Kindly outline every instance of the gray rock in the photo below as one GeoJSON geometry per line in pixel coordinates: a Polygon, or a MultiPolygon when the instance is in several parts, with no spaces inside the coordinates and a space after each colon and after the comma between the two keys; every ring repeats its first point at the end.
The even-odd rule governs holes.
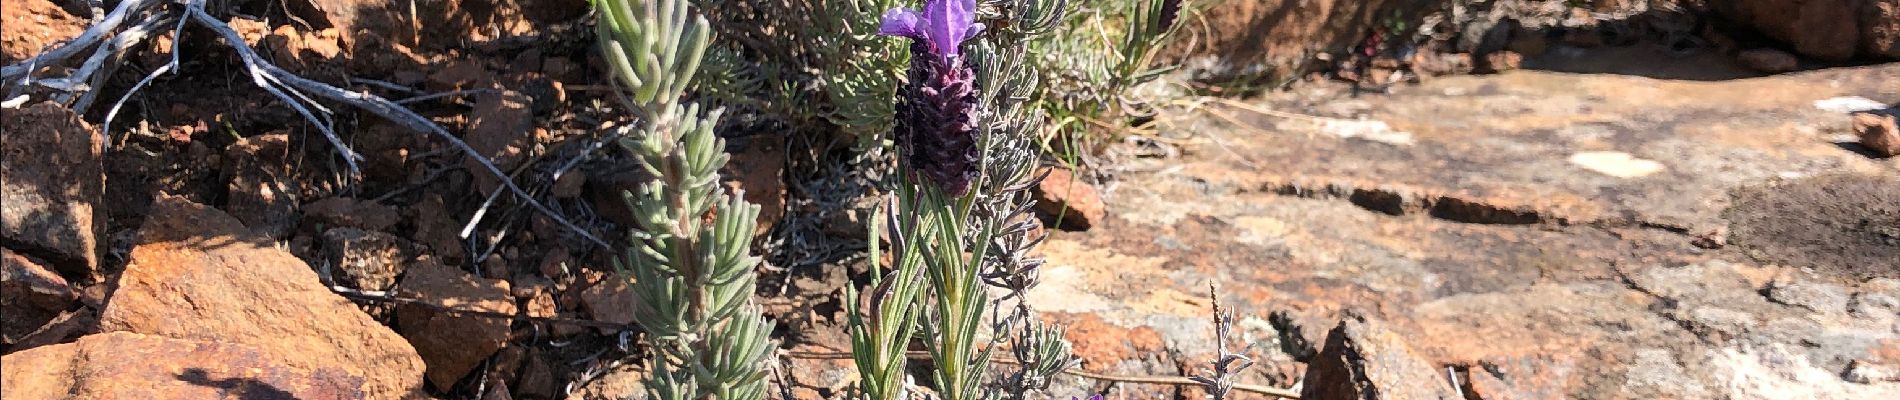
{"type": "Polygon", "coordinates": [[[1309,365],[1301,399],[1448,399],[1463,399],[1462,395],[1450,385],[1447,377],[1434,365],[1407,346],[1401,335],[1386,328],[1382,322],[1357,315],[1348,315],[1328,336],[1325,346],[1309,365]]]}
{"type": "Polygon", "coordinates": [[[4,121],[5,140],[0,142],[0,191],[0,237],[44,251],[44,255],[65,258],[49,261],[64,274],[92,277],[98,267],[101,249],[99,235],[104,229],[105,215],[94,215],[104,195],[104,180],[100,137],[70,109],[51,103],[41,103],[22,109],[0,109],[0,121],[4,121]]]}
{"type": "Polygon", "coordinates": [[[1767,289],[1768,299],[1778,303],[1800,307],[1819,313],[1841,313],[1847,311],[1850,296],[1846,289],[1840,285],[1802,280],[1793,277],[1777,281],[1767,289]]]}

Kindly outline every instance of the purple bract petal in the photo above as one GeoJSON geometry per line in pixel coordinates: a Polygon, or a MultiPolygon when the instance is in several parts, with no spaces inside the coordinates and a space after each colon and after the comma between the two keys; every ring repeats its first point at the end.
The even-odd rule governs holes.
{"type": "Polygon", "coordinates": [[[975,22],[976,0],[926,0],[921,13],[906,8],[895,8],[883,14],[879,35],[902,36],[925,42],[926,48],[945,60],[957,57],[961,43],[983,31],[983,25],[975,22]]]}
{"type": "Polygon", "coordinates": [[[922,39],[924,35],[922,24],[922,15],[915,11],[900,7],[888,10],[882,17],[881,25],[878,34],[883,35],[908,37],[922,39]]]}

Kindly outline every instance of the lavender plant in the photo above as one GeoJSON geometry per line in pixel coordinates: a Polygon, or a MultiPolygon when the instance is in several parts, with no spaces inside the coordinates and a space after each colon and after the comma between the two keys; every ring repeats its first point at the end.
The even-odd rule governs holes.
{"type": "Polygon", "coordinates": [[[626,197],[637,221],[629,234],[636,242],[616,264],[623,276],[632,277],[636,299],[634,319],[646,330],[653,354],[652,371],[646,383],[649,399],[764,399],[765,390],[765,361],[772,351],[767,338],[772,329],[751,299],[756,283],[754,268],[760,260],[750,254],[750,241],[760,208],[720,189],[718,171],[727,161],[722,141],[712,133],[722,112],[701,113],[697,105],[681,104],[680,99],[696,72],[708,45],[707,20],[692,14],[683,0],[652,0],[636,5],[624,0],[597,0],[601,48],[620,83],[630,92],[623,99],[642,120],[637,128],[623,128],[623,144],[654,179],[626,197]]]}
{"type": "Polygon", "coordinates": [[[1036,128],[1044,118],[1037,110],[1023,106],[1038,83],[1027,64],[1024,41],[1047,30],[1065,9],[1057,0],[1021,0],[986,3],[995,11],[987,24],[979,21],[977,0],[927,0],[921,11],[895,7],[884,15],[880,34],[909,38],[911,58],[906,82],[899,89],[892,138],[898,149],[898,175],[884,224],[888,228],[895,264],[889,274],[879,278],[866,305],[853,320],[854,349],[866,399],[888,400],[908,398],[903,385],[903,353],[913,333],[920,336],[934,363],[933,381],[942,399],[1020,398],[1045,384],[1048,376],[1074,365],[1060,332],[1037,321],[1021,293],[1034,286],[1041,261],[1027,254],[1041,239],[1027,191],[1037,182],[1036,128]],[[999,381],[984,382],[995,345],[980,346],[977,335],[987,326],[994,337],[1009,341],[1013,354],[1026,365],[999,381]],[[1004,308],[989,299],[986,284],[1008,292],[995,302],[1016,301],[1007,317],[995,312],[987,325],[983,320],[987,312],[1004,308]],[[1004,28],[985,33],[990,24],[1004,28]]]}
{"type": "Polygon", "coordinates": [[[1033,94],[1034,102],[1052,116],[1051,135],[1081,131],[1092,120],[1110,119],[1142,114],[1146,106],[1142,101],[1124,96],[1128,90],[1170,71],[1173,67],[1153,65],[1156,51],[1169,40],[1187,0],[1105,0],[1080,3],[1072,17],[1055,28],[1061,33],[1046,36],[1031,43],[1032,48],[1042,56],[1035,64],[1036,73],[1048,83],[1043,89],[1033,94]]]}

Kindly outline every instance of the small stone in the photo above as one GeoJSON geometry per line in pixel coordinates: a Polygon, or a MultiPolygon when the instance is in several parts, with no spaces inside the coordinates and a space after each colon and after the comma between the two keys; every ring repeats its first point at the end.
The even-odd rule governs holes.
{"type": "Polygon", "coordinates": [[[1516,70],[1520,68],[1524,58],[1520,53],[1509,51],[1500,51],[1491,53],[1485,55],[1486,65],[1481,72],[1488,73],[1495,73],[1507,71],[1516,70]]]}
{"type": "Polygon", "coordinates": [[[477,278],[463,271],[431,262],[414,267],[403,277],[401,291],[436,307],[412,304],[399,305],[396,312],[399,330],[415,347],[427,366],[427,378],[438,389],[450,388],[490,356],[505,346],[510,335],[510,319],[492,316],[445,313],[440,308],[510,315],[516,312],[507,281],[477,278]]]}
{"type": "Polygon", "coordinates": [[[582,193],[582,189],[587,180],[587,175],[585,171],[576,169],[567,171],[557,178],[551,188],[549,192],[557,198],[573,198],[577,197],[582,193]]]}
{"type": "Polygon", "coordinates": [[[330,225],[350,227],[371,231],[387,231],[399,221],[401,215],[395,208],[370,201],[360,201],[356,199],[344,197],[330,197],[304,205],[302,210],[306,216],[330,225]]]}
{"type": "MultiPolygon", "coordinates": [[[[523,362],[520,374],[515,381],[515,391],[520,399],[554,399],[559,387],[546,355],[538,351],[531,351],[523,362]]],[[[627,397],[610,397],[613,398],[632,398],[632,395],[627,397]]]]}
{"type": "Polygon", "coordinates": [[[330,263],[332,279],[339,284],[358,289],[376,291],[384,290],[394,285],[413,255],[406,241],[389,234],[346,227],[330,229],[323,234],[325,260],[330,263]]]}
{"type": "MultiPolygon", "coordinates": [[[[468,131],[465,136],[468,145],[503,171],[509,171],[525,159],[527,150],[533,145],[534,120],[530,108],[533,99],[518,92],[505,90],[478,95],[471,113],[468,131]]],[[[463,164],[474,178],[477,188],[483,193],[490,193],[501,187],[501,181],[475,157],[466,157],[463,164]]]]}
{"type": "Polygon", "coordinates": [[[1324,347],[1308,366],[1301,399],[1333,400],[1400,399],[1464,399],[1459,391],[1451,387],[1445,377],[1436,367],[1407,346],[1402,335],[1387,329],[1383,323],[1363,316],[1350,315],[1329,333],[1324,347]]]}
{"type": "Polygon", "coordinates": [[[37,261],[0,247],[0,343],[16,344],[75,305],[78,297],[67,281],[37,261]]]}
{"type": "MultiPolygon", "coordinates": [[[[791,358],[789,371],[792,383],[797,387],[826,390],[835,393],[844,392],[857,377],[857,370],[852,360],[844,359],[791,358]]],[[[802,338],[800,343],[792,345],[790,352],[827,352],[851,348],[850,338],[844,329],[819,329],[802,338]]]]}
{"type": "Polygon", "coordinates": [[[1058,223],[1057,227],[1086,230],[1106,219],[1106,211],[1104,202],[1094,185],[1079,179],[1068,169],[1046,167],[1042,170],[1048,173],[1047,177],[1033,189],[1036,202],[1035,208],[1041,213],[1054,217],[1058,223]]]}
{"type": "Polygon", "coordinates": [[[460,265],[464,260],[466,252],[463,241],[459,237],[460,224],[453,218],[441,194],[435,193],[428,193],[423,195],[422,201],[411,207],[415,214],[414,218],[415,230],[413,238],[428,246],[432,254],[445,264],[460,265]]]}
{"type": "Polygon", "coordinates": [[[1737,60],[1747,68],[1766,73],[1775,74],[1795,71],[1799,69],[1799,60],[1796,56],[1780,50],[1769,48],[1759,48],[1740,51],[1737,55],[1737,60]]]}
{"type": "Polygon", "coordinates": [[[470,60],[459,60],[451,63],[428,76],[428,81],[442,89],[449,90],[483,86],[494,80],[493,74],[476,61],[470,60]]]}
{"type": "Polygon", "coordinates": [[[555,245],[542,260],[538,269],[542,276],[551,279],[560,279],[567,275],[569,270],[575,267],[572,262],[573,258],[563,246],[555,245]]]}
{"type": "Polygon", "coordinates": [[[787,193],[783,177],[787,161],[783,135],[761,135],[745,139],[738,149],[730,154],[730,158],[721,175],[727,178],[726,185],[729,192],[744,191],[744,200],[761,207],[754,236],[761,236],[769,233],[772,226],[783,219],[787,193]]]}
{"type": "Polygon", "coordinates": [[[1879,157],[1889,157],[1900,156],[1900,128],[1896,124],[1896,116],[1877,113],[1854,113],[1853,118],[1853,131],[1860,139],[1860,143],[1879,157]]]}
{"type": "Polygon", "coordinates": [[[526,301],[526,314],[532,318],[552,318],[556,316],[557,310],[557,305],[553,298],[552,293],[545,291],[535,291],[535,294],[526,301]]]}
{"type": "Polygon", "coordinates": [[[53,103],[40,103],[21,109],[0,109],[0,120],[6,140],[0,140],[0,188],[0,238],[45,250],[42,256],[63,258],[45,260],[69,276],[89,278],[96,274],[102,249],[99,233],[104,231],[105,214],[94,215],[104,200],[103,145],[95,130],[69,109],[53,103]]]}
{"type": "Polygon", "coordinates": [[[1767,289],[1767,295],[1770,300],[1779,303],[1803,308],[1820,313],[1842,313],[1847,311],[1850,296],[1845,288],[1838,285],[1790,278],[1783,278],[1772,283],[1767,289]]]}
{"type": "Polygon", "coordinates": [[[506,260],[501,254],[492,255],[481,263],[482,271],[483,276],[490,279],[501,279],[511,275],[509,265],[506,260]]]}
{"type": "Polygon", "coordinates": [[[503,381],[491,382],[487,388],[487,391],[482,395],[482,400],[511,400],[515,398],[510,392],[506,380],[503,381]]]}
{"type": "Polygon", "coordinates": [[[567,399],[571,400],[592,399],[617,399],[642,397],[646,392],[645,381],[649,372],[633,363],[627,363],[616,367],[590,381],[586,382],[567,399]]]}
{"type": "Polygon", "coordinates": [[[298,184],[290,179],[288,134],[277,133],[244,138],[225,148],[226,155],[231,161],[227,174],[231,177],[227,187],[229,192],[226,210],[252,229],[274,238],[283,238],[296,224],[297,192],[291,187],[298,184]]]}
{"type": "Polygon", "coordinates": [[[1892,381],[1900,381],[1900,365],[1892,365],[1873,363],[1857,360],[1850,364],[1843,376],[1844,380],[1855,383],[1864,384],[1869,384],[1892,381]]]}
{"type": "Polygon", "coordinates": [[[12,347],[8,351],[22,351],[28,349],[67,342],[90,333],[98,326],[98,316],[94,308],[81,308],[62,313],[16,341],[11,343],[12,347]]]}
{"type": "MultiPolygon", "coordinates": [[[[594,320],[618,324],[627,324],[633,322],[637,298],[632,290],[630,278],[619,275],[609,275],[598,283],[586,289],[581,295],[581,300],[594,320]]],[[[601,328],[603,334],[612,333],[607,328],[601,328]]]]}

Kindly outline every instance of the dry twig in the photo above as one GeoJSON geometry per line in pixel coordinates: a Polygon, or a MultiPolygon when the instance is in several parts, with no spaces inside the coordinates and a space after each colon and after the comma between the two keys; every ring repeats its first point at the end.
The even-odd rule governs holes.
{"type": "MultiPolygon", "coordinates": [[[[171,60],[148,75],[131,89],[126,96],[143,88],[158,76],[178,69],[177,35],[188,20],[217,34],[239,55],[253,83],[275,96],[318,128],[343,157],[352,178],[360,174],[356,162],[363,158],[348,147],[333,130],[329,111],[317,102],[316,98],[348,104],[415,131],[427,133],[446,141],[477,161],[509,191],[533,208],[579,236],[601,247],[612,248],[606,242],[557,213],[520,187],[485,156],[445,129],[397,103],[372,94],[347,91],[331,85],[298,76],[268,62],[249,47],[240,35],[226,23],[204,11],[205,0],[124,0],[98,22],[67,43],[15,64],[0,67],[0,82],[9,82],[17,77],[21,87],[32,83],[32,72],[40,66],[57,65],[110,37],[115,38],[94,53],[79,70],[87,74],[99,69],[105,58],[96,55],[122,51],[131,46],[124,43],[145,36],[144,28],[177,17],[171,60]],[[175,12],[148,12],[151,7],[177,3],[183,8],[175,12]],[[137,26],[122,33],[119,28],[135,15],[144,14],[137,26]]],[[[91,80],[91,75],[72,75],[62,80],[55,79],[53,88],[70,92],[81,89],[97,90],[70,83],[91,80]]],[[[123,97],[109,114],[105,124],[107,128],[124,101],[123,97]]],[[[81,101],[89,101],[90,94],[81,101]]]]}

